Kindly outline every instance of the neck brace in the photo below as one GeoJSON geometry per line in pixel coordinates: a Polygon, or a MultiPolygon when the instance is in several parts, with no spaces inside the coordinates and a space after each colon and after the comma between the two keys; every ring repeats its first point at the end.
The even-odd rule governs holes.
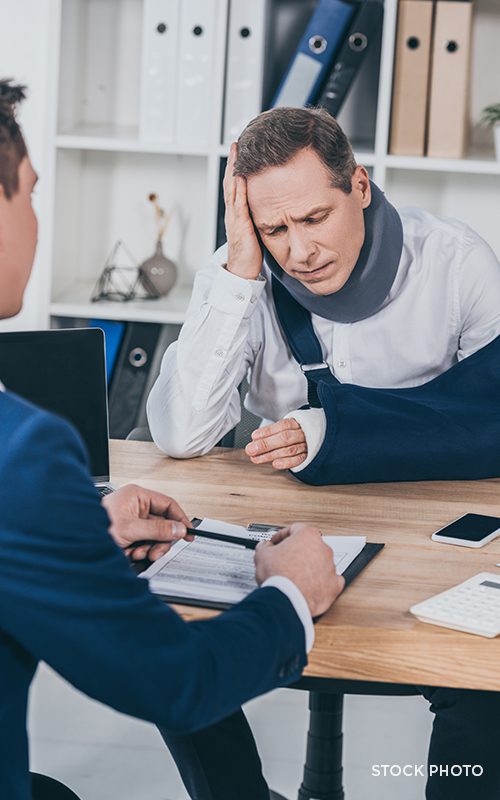
{"type": "Polygon", "coordinates": [[[348,280],[340,290],[328,295],[318,295],[313,293],[298,280],[285,273],[266,249],[264,260],[272,273],[301,305],[311,312],[327,319],[343,323],[351,323],[370,317],[380,309],[387,297],[395,279],[401,256],[403,244],[403,231],[401,219],[395,208],[391,205],[377,186],[371,181],[372,200],[369,207],[364,210],[365,232],[365,239],[356,264],[348,280]]]}

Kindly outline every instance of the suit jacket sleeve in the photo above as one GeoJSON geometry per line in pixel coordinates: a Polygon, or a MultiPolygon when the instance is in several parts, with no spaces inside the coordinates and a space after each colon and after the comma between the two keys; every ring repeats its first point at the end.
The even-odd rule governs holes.
{"type": "Polygon", "coordinates": [[[258,589],[236,607],[211,621],[185,623],[175,612],[150,593],[146,582],[136,578],[128,563],[107,532],[108,520],[86,471],[82,445],[69,425],[52,416],[36,410],[13,431],[0,455],[0,493],[2,558],[0,562],[0,629],[38,660],[44,660],[77,688],[123,712],[150,720],[176,733],[190,732],[222,719],[251,697],[297,680],[306,662],[303,627],[287,597],[274,588],[258,589]]]}

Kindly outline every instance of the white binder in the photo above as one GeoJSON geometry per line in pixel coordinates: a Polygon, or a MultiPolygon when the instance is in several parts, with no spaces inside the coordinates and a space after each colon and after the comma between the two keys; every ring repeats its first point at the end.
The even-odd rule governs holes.
{"type": "Polygon", "coordinates": [[[174,138],[178,55],[179,0],[143,0],[142,61],[140,115],[139,136],[144,141],[158,140],[164,142],[172,142],[174,138]]]}
{"type": "Polygon", "coordinates": [[[207,145],[210,138],[210,127],[213,116],[211,112],[214,96],[214,84],[213,75],[214,71],[217,13],[217,0],[182,0],[181,5],[179,36],[179,73],[177,87],[177,103],[176,140],[179,145],[207,145]]]}
{"type": "Polygon", "coordinates": [[[139,136],[144,141],[152,141],[172,142],[174,137],[175,97],[177,82],[176,74],[178,57],[177,52],[179,17],[179,0],[143,0],[142,13],[142,57],[141,80],[141,107],[139,120],[139,136]]]}
{"type": "Polygon", "coordinates": [[[228,144],[237,139],[246,124],[261,111],[263,87],[267,0],[255,0],[251,3],[246,0],[231,0],[229,19],[224,114],[224,127],[223,142],[228,144]]]}

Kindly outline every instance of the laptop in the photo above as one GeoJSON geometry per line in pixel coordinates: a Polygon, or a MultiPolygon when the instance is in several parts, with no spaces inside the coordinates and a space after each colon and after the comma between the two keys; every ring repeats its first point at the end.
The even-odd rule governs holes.
{"type": "Polygon", "coordinates": [[[101,495],[111,492],[113,488],[109,483],[109,436],[104,332],[96,328],[75,328],[38,331],[0,333],[0,380],[8,391],[12,391],[35,405],[64,417],[78,430],[87,448],[91,473],[96,487],[101,495]]]}

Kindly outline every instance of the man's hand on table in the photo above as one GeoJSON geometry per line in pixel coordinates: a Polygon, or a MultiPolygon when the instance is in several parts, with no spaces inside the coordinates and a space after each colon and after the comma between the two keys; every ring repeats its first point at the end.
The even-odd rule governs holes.
{"type": "Polygon", "coordinates": [[[191,523],[183,510],[173,499],[161,493],[149,490],[133,484],[129,484],[103,498],[102,503],[110,518],[110,533],[120,548],[135,561],[147,559],[154,561],[167,552],[172,544],[182,538],[193,539],[186,535],[186,528],[191,523]],[[142,540],[158,540],[158,544],[133,547],[133,543],[142,540]]]}
{"type": "Polygon", "coordinates": [[[312,618],[325,612],[336,599],[343,589],[345,584],[344,578],[337,575],[331,548],[322,541],[320,530],[312,525],[304,523],[294,523],[275,534],[269,542],[260,542],[255,551],[256,581],[260,585],[269,577],[280,575],[290,579],[301,592],[307,602],[312,618]]]}
{"type": "Polygon", "coordinates": [[[273,469],[288,470],[298,466],[306,460],[308,451],[305,433],[299,424],[294,418],[290,417],[257,429],[252,434],[252,442],[246,446],[245,451],[253,464],[272,463],[273,469]]]}

